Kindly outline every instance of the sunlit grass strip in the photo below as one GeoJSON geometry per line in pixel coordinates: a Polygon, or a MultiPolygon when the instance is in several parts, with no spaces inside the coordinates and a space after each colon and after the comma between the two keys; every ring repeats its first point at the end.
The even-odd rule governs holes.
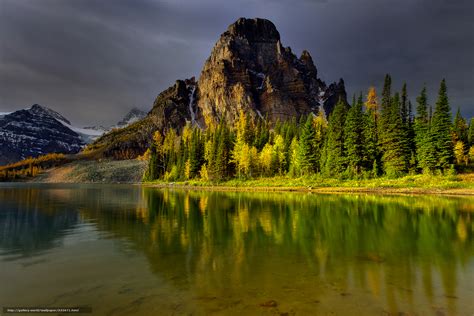
{"type": "Polygon", "coordinates": [[[363,179],[355,180],[343,180],[318,176],[293,178],[284,176],[267,178],[245,179],[234,179],[222,182],[215,182],[196,180],[192,180],[176,182],[165,182],[161,181],[145,182],[149,184],[202,187],[217,187],[240,188],[279,189],[289,188],[289,190],[294,189],[315,190],[319,188],[340,188],[344,191],[350,191],[351,188],[356,191],[360,191],[364,189],[376,191],[386,189],[402,189],[406,190],[415,189],[438,190],[459,189],[465,189],[469,193],[474,194],[474,174],[463,174],[461,175],[442,176],[426,175],[411,175],[396,179],[390,178],[363,179]]]}

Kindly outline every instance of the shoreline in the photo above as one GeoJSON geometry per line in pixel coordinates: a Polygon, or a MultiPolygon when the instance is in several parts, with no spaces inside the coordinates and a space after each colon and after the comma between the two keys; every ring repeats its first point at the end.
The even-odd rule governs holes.
{"type": "Polygon", "coordinates": [[[312,187],[306,186],[255,186],[218,184],[210,185],[202,185],[178,183],[163,183],[141,182],[109,182],[79,181],[75,182],[71,181],[65,182],[57,181],[33,181],[15,181],[9,183],[52,184],[79,184],[112,185],[130,185],[161,189],[173,189],[199,191],[220,192],[270,192],[279,193],[288,192],[303,193],[326,194],[370,194],[393,195],[431,195],[454,196],[474,196],[474,189],[468,188],[434,188],[412,187],[397,187],[339,186],[316,186],[312,187]]]}
{"type": "Polygon", "coordinates": [[[389,194],[412,195],[434,195],[457,196],[474,196],[474,189],[464,188],[429,188],[415,187],[411,188],[375,187],[331,187],[325,186],[315,187],[293,186],[284,187],[276,186],[244,186],[216,185],[196,185],[184,184],[162,183],[148,183],[144,182],[135,184],[146,187],[191,190],[199,191],[232,192],[297,192],[323,194],[358,194],[362,193],[371,194],[389,194]]]}

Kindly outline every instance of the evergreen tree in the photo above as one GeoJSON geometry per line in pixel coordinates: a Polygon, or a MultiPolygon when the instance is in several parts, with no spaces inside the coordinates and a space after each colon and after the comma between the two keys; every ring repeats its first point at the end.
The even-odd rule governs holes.
{"type": "Polygon", "coordinates": [[[316,169],[316,149],[314,145],[315,134],[315,130],[313,125],[313,121],[311,113],[307,118],[305,123],[302,128],[299,140],[298,152],[301,170],[303,174],[309,174],[313,173],[316,169]]]}
{"type": "Polygon", "coordinates": [[[409,152],[408,155],[410,159],[410,167],[409,165],[410,170],[416,171],[417,162],[416,161],[416,152],[415,135],[414,124],[412,108],[412,104],[409,100],[408,103],[408,122],[407,126],[408,132],[409,152]]]}
{"type": "Polygon", "coordinates": [[[390,110],[392,102],[391,91],[391,81],[392,83],[391,76],[387,73],[384,80],[384,84],[382,94],[381,108],[382,114],[385,113],[388,118],[390,110]]]}
{"type": "Polygon", "coordinates": [[[438,97],[432,119],[431,126],[431,132],[434,139],[433,143],[436,155],[437,167],[445,171],[452,163],[454,158],[452,137],[451,136],[452,123],[451,118],[451,112],[447,94],[446,81],[443,79],[440,85],[438,97]]]}
{"type": "Polygon", "coordinates": [[[416,152],[416,158],[418,167],[426,171],[431,171],[435,167],[434,160],[435,159],[434,154],[433,148],[431,143],[432,139],[430,131],[430,119],[428,111],[426,88],[423,88],[420,94],[417,98],[417,105],[416,112],[417,112],[414,123],[415,136],[416,152]]]}
{"type": "Polygon", "coordinates": [[[469,128],[466,121],[462,116],[460,112],[460,108],[458,108],[454,121],[453,134],[453,141],[456,142],[460,141],[464,144],[467,145],[469,141],[469,128]]]}
{"type": "Polygon", "coordinates": [[[402,122],[406,127],[408,124],[410,119],[409,114],[408,102],[407,87],[406,83],[404,83],[402,87],[401,98],[400,110],[402,122]]]}
{"type": "Polygon", "coordinates": [[[301,174],[300,164],[299,157],[299,142],[296,136],[292,138],[288,152],[289,152],[289,161],[290,159],[289,168],[289,175],[293,177],[300,176],[301,174]]]}
{"type": "Polygon", "coordinates": [[[402,120],[400,112],[400,98],[397,92],[392,99],[391,106],[389,109],[389,114],[386,119],[386,128],[382,142],[383,150],[384,148],[382,159],[384,169],[386,174],[390,176],[399,176],[407,171],[406,156],[405,157],[406,140],[404,136],[402,120]]]}
{"type": "Polygon", "coordinates": [[[365,167],[374,171],[372,176],[376,176],[378,173],[378,169],[377,171],[379,157],[378,138],[378,126],[377,128],[379,106],[376,91],[374,87],[370,87],[367,97],[367,100],[365,104],[366,111],[364,116],[365,120],[364,128],[365,150],[364,148],[365,156],[364,158],[365,162],[365,167]],[[374,169],[374,165],[377,167],[374,169]]]}
{"type": "Polygon", "coordinates": [[[391,75],[387,74],[384,80],[384,84],[382,94],[380,117],[378,126],[379,130],[378,131],[378,140],[380,145],[379,148],[382,153],[387,149],[382,145],[387,142],[386,138],[389,137],[388,134],[391,116],[392,105],[391,86],[391,75]]]}
{"type": "Polygon", "coordinates": [[[460,108],[458,108],[454,121],[453,130],[453,135],[454,153],[456,160],[457,164],[465,163],[467,164],[469,149],[469,127],[466,121],[462,116],[460,112],[460,108]]]}
{"type": "Polygon", "coordinates": [[[468,140],[469,146],[474,146],[474,117],[472,118],[471,118],[468,131],[468,140]]]}
{"type": "Polygon", "coordinates": [[[400,113],[402,124],[402,142],[404,145],[403,152],[404,150],[404,157],[406,166],[405,170],[409,170],[411,164],[412,158],[415,154],[413,147],[412,129],[410,113],[410,106],[407,91],[407,86],[405,82],[402,87],[402,91],[400,103],[400,113]]]}
{"type": "Polygon", "coordinates": [[[347,110],[345,103],[341,100],[339,101],[331,114],[330,113],[328,124],[327,136],[325,144],[325,152],[323,156],[324,160],[325,172],[327,175],[334,176],[340,175],[346,168],[344,146],[344,127],[347,110]]]}
{"type": "Polygon", "coordinates": [[[344,142],[344,147],[346,155],[348,167],[357,174],[360,173],[364,163],[365,150],[364,149],[365,145],[364,132],[364,116],[362,108],[363,104],[362,93],[357,102],[355,102],[348,112],[344,127],[344,133],[345,137],[344,142]]]}
{"type": "Polygon", "coordinates": [[[198,175],[200,169],[203,162],[204,154],[204,150],[202,141],[201,136],[201,132],[199,128],[193,128],[190,140],[188,146],[188,153],[189,171],[188,178],[193,178],[198,175]]]}

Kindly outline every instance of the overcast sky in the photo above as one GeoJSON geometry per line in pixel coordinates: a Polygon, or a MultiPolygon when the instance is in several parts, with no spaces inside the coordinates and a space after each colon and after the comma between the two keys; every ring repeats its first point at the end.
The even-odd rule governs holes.
{"type": "Polygon", "coordinates": [[[303,49],[309,50],[319,71],[319,76],[328,83],[344,77],[349,95],[374,85],[380,89],[385,73],[390,73],[398,90],[406,80],[412,102],[424,84],[429,88],[429,103],[434,104],[440,79],[446,78],[453,113],[460,106],[465,116],[474,116],[474,0],[248,0],[238,1],[204,0],[0,0],[0,112],[15,110],[36,103],[48,106],[62,113],[74,123],[80,125],[116,123],[133,105],[149,111],[157,94],[178,80],[198,75],[204,62],[221,33],[239,17],[258,17],[267,18],[274,22],[281,35],[283,45],[289,46],[299,55],[303,49]]]}

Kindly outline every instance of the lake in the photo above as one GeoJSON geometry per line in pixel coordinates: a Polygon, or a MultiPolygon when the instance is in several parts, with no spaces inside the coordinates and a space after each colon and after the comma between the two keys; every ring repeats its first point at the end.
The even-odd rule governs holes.
{"type": "Polygon", "coordinates": [[[356,195],[324,195],[305,193],[217,192],[150,188],[128,185],[0,184],[0,306],[91,307],[94,315],[332,315],[474,315],[474,197],[405,196],[360,194],[356,195]]]}

